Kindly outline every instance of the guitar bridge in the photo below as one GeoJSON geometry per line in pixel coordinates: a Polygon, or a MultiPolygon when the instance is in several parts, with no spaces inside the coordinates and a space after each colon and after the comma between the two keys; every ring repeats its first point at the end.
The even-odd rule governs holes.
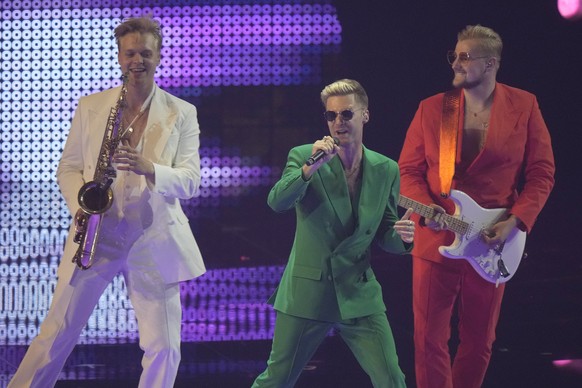
{"type": "Polygon", "coordinates": [[[500,244],[495,248],[496,255],[500,258],[497,260],[497,266],[501,277],[506,278],[510,276],[510,274],[505,265],[501,256],[502,256],[502,252],[505,244],[505,242],[504,242],[500,244]]]}

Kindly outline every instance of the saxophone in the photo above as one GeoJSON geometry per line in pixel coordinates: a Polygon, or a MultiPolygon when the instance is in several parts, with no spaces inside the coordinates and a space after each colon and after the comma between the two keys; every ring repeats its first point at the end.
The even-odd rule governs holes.
{"type": "Polygon", "coordinates": [[[113,200],[113,192],[110,186],[116,176],[116,171],[112,164],[113,154],[126,133],[120,133],[121,123],[127,90],[127,82],[128,76],[126,72],[122,77],[123,82],[120,93],[116,103],[110,110],[97,162],[93,180],[84,184],[80,189],[78,195],[78,202],[80,206],[74,218],[75,228],[74,242],[79,245],[77,251],[72,260],[80,268],[84,270],[92,267],[103,214],[111,207],[113,200]]]}

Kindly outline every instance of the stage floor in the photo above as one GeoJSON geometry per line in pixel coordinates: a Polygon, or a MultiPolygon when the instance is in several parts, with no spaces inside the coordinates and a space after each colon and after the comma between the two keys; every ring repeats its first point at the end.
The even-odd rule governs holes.
{"type": "MultiPolygon", "coordinates": [[[[175,387],[222,388],[250,387],[255,377],[264,369],[266,359],[270,350],[270,341],[187,343],[182,348],[182,361],[175,387]]],[[[76,348],[72,358],[86,360],[76,365],[68,363],[56,388],[66,388],[129,387],[136,386],[139,377],[141,352],[137,344],[124,345],[81,345],[76,348]]],[[[582,386],[582,360],[577,361],[578,365],[572,364],[570,368],[566,367],[558,368],[551,363],[555,355],[538,352],[528,352],[523,349],[510,350],[496,347],[488,373],[484,387],[551,387],[572,388],[582,386]]],[[[334,387],[371,387],[369,380],[340,338],[335,335],[327,338],[301,376],[297,386],[309,388],[334,387]]],[[[407,380],[413,379],[411,354],[400,351],[401,365],[407,375],[407,380]]],[[[415,386],[413,381],[408,381],[409,388],[415,386]]],[[[6,381],[0,383],[5,387],[6,381]]]]}
{"type": "MultiPolygon", "coordinates": [[[[570,388],[582,386],[582,312],[581,308],[582,282],[578,265],[572,262],[573,271],[566,275],[563,270],[556,271],[546,259],[547,268],[540,262],[523,262],[520,272],[507,286],[493,354],[484,387],[553,387],[570,388]],[[543,279],[536,280],[531,271],[545,271],[543,279]]],[[[270,349],[270,339],[224,341],[184,342],[182,346],[182,361],[175,387],[249,387],[255,378],[265,367],[270,349]]],[[[120,387],[136,386],[141,369],[140,362],[142,353],[137,343],[120,344],[78,345],[67,362],[57,386],[61,388],[120,387]]],[[[384,287],[385,300],[399,355],[400,365],[407,377],[408,387],[414,387],[412,325],[408,290],[398,290],[402,285],[395,281],[395,277],[410,273],[410,261],[406,258],[385,257],[375,261],[376,272],[384,287]]],[[[302,374],[296,387],[371,387],[369,380],[339,336],[329,335],[302,374]]],[[[4,387],[23,356],[27,346],[0,346],[0,387],[4,387]]]]}

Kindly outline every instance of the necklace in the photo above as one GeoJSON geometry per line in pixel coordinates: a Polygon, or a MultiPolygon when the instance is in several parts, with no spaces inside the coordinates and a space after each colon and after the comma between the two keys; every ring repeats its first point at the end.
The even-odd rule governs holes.
{"type": "Polygon", "coordinates": [[[140,118],[147,109],[148,108],[141,110],[140,110],[124,129],[123,133],[124,137],[126,135],[130,136],[133,131],[132,125],[140,118]]]}
{"type": "Polygon", "coordinates": [[[358,173],[360,169],[360,165],[358,164],[357,166],[350,170],[344,170],[345,172],[346,177],[352,177],[352,176],[357,174],[358,173]]]}
{"type": "Polygon", "coordinates": [[[347,179],[355,177],[357,177],[361,167],[362,161],[362,155],[357,155],[352,159],[353,158],[348,158],[346,159],[351,159],[355,161],[355,162],[349,163],[353,166],[349,169],[347,167],[348,162],[344,163],[343,159],[341,160],[344,173],[347,179]]]}
{"type": "Polygon", "coordinates": [[[483,120],[479,119],[479,120],[481,123],[481,125],[483,129],[487,129],[489,125],[489,121],[487,120],[483,120]]]}
{"type": "Polygon", "coordinates": [[[489,109],[489,106],[486,106],[486,107],[482,109],[482,110],[478,112],[474,112],[474,111],[468,108],[469,112],[473,114],[474,117],[476,117],[480,114],[484,112],[488,109],[489,109]]]}
{"type": "Polygon", "coordinates": [[[344,169],[345,178],[347,183],[348,189],[349,194],[352,201],[354,200],[356,192],[357,184],[360,180],[361,160],[351,170],[344,169]]]}
{"type": "Polygon", "coordinates": [[[361,167],[361,161],[355,165],[356,166],[351,169],[344,169],[344,173],[346,177],[346,180],[350,181],[349,180],[357,178],[359,175],[359,174],[361,167]]]}
{"type": "Polygon", "coordinates": [[[132,125],[144,114],[144,112],[148,110],[154,95],[155,91],[155,87],[154,87],[148,96],[138,112],[128,125],[125,128],[122,132],[120,139],[132,137],[131,136],[133,131],[132,125]]]}
{"type": "Polygon", "coordinates": [[[489,115],[490,105],[488,104],[480,111],[476,112],[467,107],[467,110],[472,114],[473,118],[474,118],[481,122],[481,125],[483,129],[487,129],[489,125],[489,115]],[[484,120],[478,116],[484,112],[487,112],[486,116],[487,116],[485,120],[484,120]]]}
{"type": "Polygon", "coordinates": [[[468,103],[465,106],[467,111],[471,114],[474,119],[476,119],[481,122],[482,129],[487,129],[489,125],[489,121],[490,111],[492,103],[492,99],[493,95],[492,94],[484,101],[484,105],[483,108],[479,111],[475,111],[470,108],[468,103]],[[484,121],[480,116],[483,113],[486,113],[486,117],[484,121]]]}

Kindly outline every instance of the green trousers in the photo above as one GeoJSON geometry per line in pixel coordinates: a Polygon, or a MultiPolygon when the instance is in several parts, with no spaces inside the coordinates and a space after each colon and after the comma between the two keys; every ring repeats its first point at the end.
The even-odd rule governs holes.
{"type": "Polygon", "coordinates": [[[254,381],[253,388],[266,387],[281,388],[294,386],[302,371],[326,336],[331,328],[335,328],[349,347],[363,369],[370,377],[374,387],[399,388],[405,388],[405,378],[399,366],[392,332],[385,313],[379,313],[364,317],[334,323],[301,318],[277,312],[272,348],[266,370],[254,381]]]}

